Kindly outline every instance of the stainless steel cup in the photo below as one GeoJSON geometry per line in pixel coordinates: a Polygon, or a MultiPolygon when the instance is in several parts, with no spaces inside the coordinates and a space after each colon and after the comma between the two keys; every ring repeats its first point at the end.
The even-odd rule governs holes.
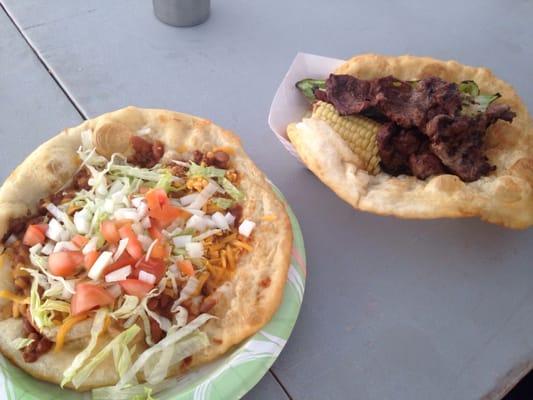
{"type": "Polygon", "coordinates": [[[154,14],[159,20],[167,24],[180,27],[192,26],[200,24],[204,22],[208,19],[210,12],[210,0],[153,0],[154,14]]]}

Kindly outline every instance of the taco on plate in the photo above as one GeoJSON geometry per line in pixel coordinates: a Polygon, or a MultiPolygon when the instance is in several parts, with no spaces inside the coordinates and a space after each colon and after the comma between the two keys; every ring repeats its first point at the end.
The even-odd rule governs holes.
{"type": "Polygon", "coordinates": [[[75,128],[67,129],[38,148],[11,174],[0,189],[0,234],[2,241],[0,292],[0,350],[9,359],[35,377],[82,391],[96,387],[100,398],[131,397],[144,391],[144,382],[154,388],[166,384],[166,379],[219,356],[267,323],[280,304],[289,266],[292,234],[286,211],[265,177],[244,152],[237,137],[206,120],[175,112],[128,107],[87,121],[75,128]]]}

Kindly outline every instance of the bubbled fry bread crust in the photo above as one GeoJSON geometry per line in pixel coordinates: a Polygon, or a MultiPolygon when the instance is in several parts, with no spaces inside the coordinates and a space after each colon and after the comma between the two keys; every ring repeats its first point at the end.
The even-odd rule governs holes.
{"type": "MultiPolygon", "coordinates": [[[[57,190],[70,180],[80,164],[76,151],[81,144],[81,132],[91,128],[93,132],[93,140],[99,152],[108,156],[116,151],[132,153],[129,138],[142,128],[151,128],[147,136],[162,141],[166,147],[168,158],[172,151],[184,152],[198,149],[204,151],[219,147],[232,148],[231,160],[241,177],[239,186],[246,196],[243,202],[243,217],[255,221],[257,225],[253,233],[253,251],[242,256],[239,260],[233,280],[227,284],[222,298],[211,312],[218,318],[211,320],[201,328],[211,339],[210,346],[192,357],[189,367],[205,363],[218,357],[257,331],[270,320],[281,302],[289,266],[292,243],[292,230],[284,205],[275,194],[265,176],[245,153],[237,136],[221,128],[207,120],[180,113],[163,110],[128,107],[87,121],[76,127],[67,129],[39,147],[21,164],[11,174],[0,189],[0,237],[6,232],[10,219],[35,212],[38,200],[57,190]],[[261,221],[260,216],[274,214],[277,218],[272,221],[261,221]]],[[[0,322],[0,351],[13,362],[35,377],[55,383],[61,382],[63,372],[86,345],[83,341],[69,342],[61,352],[50,351],[33,363],[27,363],[23,361],[21,352],[15,349],[12,343],[14,339],[22,336],[22,321],[10,318],[0,322]]],[[[91,376],[79,390],[86,390],[96,387],[115,384],[118,379],[111,356],[91,376]]],[[[0,289],[12,289],[13,285],[9,278],[10,274],[2,273],[0,281],[0,289]]],[[[179,363],[171,373],[177,376],[185,371],[179,363]]],[[[103,346],[110,338],[106,335],[99,340],[99,346],[103,346]]],[[[137,339],[141,348],[143,342],[139,335],[137,339]]],[[[12,266],[6,265],[6,272],[12,266]]]]}
{"type": "Polygon", "coordinates": [[[483,220],[512,228],[526,228],[533,225],[533,123],[524,104],[510,85],[495,77],[490,70],[462,65],[454,61],[442,61],[426,57],[403,56],[393,57],[369,54],[353,57],[338,68],[334,74],[349,74],[364,80],[391,75],[402,80],[411,80],[434,76],[455,82],[474,80],[479,86],[482,93],[499,93],[503,96],[497,101],[510,105],[516,116],[511,124],[500,120],[488,129],[485,146],[489,162],[497,167],[495,172],[474,182],[464,183],[457,176],[446,174],[422,180],[409,176],[394,177],[384,173],[373,176],[361,169],[361,161],[327,123],[307,117],[300,123],[290,124],[287,129],[288,136],[305,164],[328,186],[340,197],[357,209],[383,215],[392,215],[404,218],[479,217],[483,220]]]}

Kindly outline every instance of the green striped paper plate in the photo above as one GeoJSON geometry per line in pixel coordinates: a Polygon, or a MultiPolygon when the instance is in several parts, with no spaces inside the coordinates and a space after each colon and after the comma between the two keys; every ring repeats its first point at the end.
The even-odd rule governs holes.
{"type": "MultiPolygon", "coordinates": [[[[177,380],[175,386],[154,396],[159,400],[215,400],[238,399],[250,390],[267,372],[280,353],[287,341],[298,316],[304,292],[306,272],[304,243],[298,221],[281,193],[273,186],[279,197],[284,201],[291,221],[294,238],[291,263],[288,275],[288,281],[285,288],[283,302],[271,321],[256,334],[244,342],[234,350],[218,360],[202,367],[177,380]]],[[[0,355],[0,399],[15,400],[91,400],[90,392],[81,394],[73,391],[60,389],[59,386],[43,382],[33,378],[0,355]]]]}

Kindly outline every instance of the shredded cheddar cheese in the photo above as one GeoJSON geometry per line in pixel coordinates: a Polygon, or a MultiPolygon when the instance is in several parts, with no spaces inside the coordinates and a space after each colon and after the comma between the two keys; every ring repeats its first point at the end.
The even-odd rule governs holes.
{"type": "Polygon", "coordinates": [[[75,316],[70,316],[65,319],[63,323],[59,328],[57,332],[56,339],[56,343],[54,351],[59,352],[63,347],[65,341],[66,335],[72,328],[76,324],[82,321],[88,317],[87,313],[86,313],[75,316]]]}
{"type": "Polygon", "coordinates": [[[273,214],[268,214],[261,217],[260,218],[261,221],[270,222],[275,221],[277,218],[277,216],[273,214]]]}
{"type": "Polygon", "coordinates": [[[210,275],[208,272],[205,272],[201,274],[198,279],[198,285],[194,293],[194,296],[196,296],[200,294],[203,287],[203,286],[208,279],[210,275]]]}
{"type": "Polygon", "coordinates": [[[24,297],[16,295],[16,294],[8,290],[0,290],[0,298],[4,298],[12,301],[19,304],[30,304],[30,300],[29,297],[24,298],[24,297]]]}
{"type": "Polygon", "coordinates": [[[239,247],[249,252],[250,252],[253,250],[252,246],[246,243],[239,240],[235,240],[231,242],[231,244],[237,247],[239,247]]]}
{"type": "Polygon", "coordinates": [[[226,255],[228,263],[228,266],[231,271],[235,270],[236,268],[235,256],[232,249],[228,244],[226,247],[226,255]]]}

